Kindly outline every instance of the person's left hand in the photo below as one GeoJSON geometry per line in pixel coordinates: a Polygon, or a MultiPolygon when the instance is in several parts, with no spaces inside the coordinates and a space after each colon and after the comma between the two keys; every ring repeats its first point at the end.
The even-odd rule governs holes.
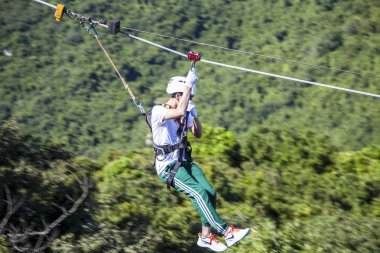
{"type": "Polygon", "coordinates": [[[191,100],[189,100],[187,111],[190,112],[190,113],[193,118],[197,118],[197,113],[195,107],[195,103],[191,100]]]}

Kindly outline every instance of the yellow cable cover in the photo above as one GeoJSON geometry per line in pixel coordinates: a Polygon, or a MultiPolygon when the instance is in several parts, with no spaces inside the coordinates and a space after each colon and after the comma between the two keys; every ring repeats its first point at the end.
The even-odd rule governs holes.
{"type": "Polygon", "coordinates": [[[55,17],[57,22],[61,21],[65,7],[63,4],[57,4],[57,8],[54,16],[55,17]]]}

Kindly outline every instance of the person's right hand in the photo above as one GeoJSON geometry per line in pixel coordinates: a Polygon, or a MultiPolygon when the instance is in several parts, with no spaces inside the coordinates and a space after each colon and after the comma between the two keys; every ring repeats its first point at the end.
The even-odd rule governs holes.
{"type": "Polygon", "coordinates": [[[195,68],[191,68],[188,73],[186,80],[186,84],[185,85],[191,88],[195,85],[198,80],[197,72],[195,68]]]}

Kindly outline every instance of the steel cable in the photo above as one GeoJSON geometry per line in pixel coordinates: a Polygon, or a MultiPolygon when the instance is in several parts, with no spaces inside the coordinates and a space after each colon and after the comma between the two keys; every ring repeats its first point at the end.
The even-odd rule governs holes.
{"type": "MultiPolygon", "coordinates": [[[[314,82],[296,78],[280,75],[270,73],[251,69],[217,62],[203,59],[199,62],[203,62],[205,63],[223,67],[254,73],[282,79],[313,85],[333,89],[353,93],[369,96],[373,97],[380,98],[380,95],[372,93],[351,89],[336,86],[314,82]]],[[[162,49],[181,56],[187,58],[187,55],[177,51],[150,41],[130,34],[126,32],[121,31],[121,33],[132,38],[151,45],[162,49]]],[[[48,6],[55,9],[57,8],[53,5],[40,0],[32,0],[34,1],[48,6]]],[[[96,24],[109,29],[108,25],[92,20],[92,23],[96,24]]]]}

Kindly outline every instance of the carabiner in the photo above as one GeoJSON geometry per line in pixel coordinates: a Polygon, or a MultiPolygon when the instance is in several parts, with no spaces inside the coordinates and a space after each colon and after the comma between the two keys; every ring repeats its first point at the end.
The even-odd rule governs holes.
{"type": "Polygon", "coordinates": [[[140,100],[136,97],[134,97],[132,98],[134,105],[135,103],[135,105],[140,111],[143,115],[145,115],[145,111],[140,100]]]}
{"type": "Polygon", "coordinates": [[[95,28],[92,22],[91,21],[90,26],[86,27],[86,31],[95,39],[98,37],[98,33],[95,28]],[[90,31],[91,30],[93,30],[95,33],[95,35],[92,35],[90,31]]]}

